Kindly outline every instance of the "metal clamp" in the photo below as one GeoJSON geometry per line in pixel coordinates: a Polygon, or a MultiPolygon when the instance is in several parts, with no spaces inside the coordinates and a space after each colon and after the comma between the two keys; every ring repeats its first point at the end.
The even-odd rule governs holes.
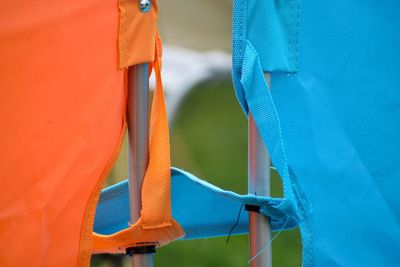
{"type": "Polygon", "coordinates": [[[132,256],[136,254],[154,254],[156,251],[155,245],[149,245],[151,246],[146,246],[132,247],[126,248],[126,253],[128,256],[132,256]]]}

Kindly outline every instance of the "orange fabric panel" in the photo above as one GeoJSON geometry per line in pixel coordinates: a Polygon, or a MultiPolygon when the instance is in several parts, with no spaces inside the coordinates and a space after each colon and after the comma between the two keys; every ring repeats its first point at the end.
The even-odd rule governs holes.
{"type": "MultiPolygon", "coordinates": [[[[94,211],[101,185],[118,152],[125,125],[125,105],[126,99],[124,71],[120,70],[118,60],[119,13],[117,0],[88,0],[84,1],[56,0],[30,1],[13,0],[0,2],[0,122],[2,126],[0,133],[0,174],[2,185],[0,193],[0,266],[84,266],[88,264],[90,254],[86,253],[91,243],[94,211]]],[[[153,59],[155,45],[138,49],[134,46],[128,48],[129,65],[153,59]]],[[[153,31],[156,23],[153,13],[153,21],[142,24],[136,20],[143,33],[128,41],[152,43],[155,35],[143,35],[153,31]]],[[[132,0],[132,6],[138,6],[138,0],[132,0]]]]}
{"type": "Polygon", "coordinates": [[[154,244],[158,246],[163,245],[183,236],[184,232],[180,225],[173,220],[171,210],[170,169],[171,165],[170,158],[169,133],[167,116],[161,77],[161,41],[157,34],[156,39],[155,60],[153,63],[156,79],[156,88],[153,97],[150,125],[149,152],[149,163],[142,186],[142,206],[141,217],[135,224],[124,230],[118,232],[112,235],[104,235],[94,234],[94,243],[93,252],[98,253],[105,252],[124,253],[126,247],[154,244]]]}
{"type": "Polygon", "coordinates": [[[158,5],[157,0],[151,0],[152,5],[150,10],[146,13],[141,13],[138,7],[139,5],[139,0],[119,0],[120,17],[119,46],[119,64],[120,68],[125,68],[135,64],[153,62],[154,58],[155,39],[157,31],[157,23],[156,23],[158,16],[158,5]]]}

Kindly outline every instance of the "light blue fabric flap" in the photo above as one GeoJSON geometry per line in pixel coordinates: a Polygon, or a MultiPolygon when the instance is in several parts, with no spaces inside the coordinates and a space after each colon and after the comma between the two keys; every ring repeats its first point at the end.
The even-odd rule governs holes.
{"type": "MultiPolygon", "coordinates": [[[[292,218],[283,214],[276,208],[283,200],[277,199],[247,195],[242,196],[232,192],[223,190],[199,179],[192,175],[184,171],[177,169],[172,169],[172,208],[173,216],[184,229],[186,235],[184,239],[202,238],[220,236],[227,236],[237,221],[240,209],[243,204],[253,204],[261,207],[261,213],[272,216],[272,225],[275,230],[292,228],[296,226],[296,221],[292,218]]],[[[128,183],[124,181],[102,191],[96,213],[94,228],[95,232],[103,234],[110,234],[128,227],[129,217],[128,183]]],[[[248,215],[242,206],[238,223],[233,229],[232,234],[248,233],[248,215]]]]}
{"type": "Polygon", "coordinates": [[[249,41],[258,53],[263,71],[297,72],[297,48],[300,13],[300,0],[242,0],[234,2],[233,33],[233,43],[244,42],[249,41]]]}
{"type": "MultiPolygon", "coordinates": [[[[233,4],[232,38],[233,54],[233,74],[240,78],[245,49],[248,45],[252,46],[255,50],[263,72],[278,72],[293,73],[297,71],[298,59],[298,36],[300,24],[300,0],[235,0],[233,4]]],[[[246,115],[248,111],[247,103],[244,96],[244,91],[239,89],[239,85],[235,82],[235,91],[239,101],[246,115]]],[[[234,82],[240,81],[234,77],[234,82]]]]}
{"type": "Polygon", "coordinates": [[[246,24],[246,38],[254,47],[256,51],[258,51],[263,72],[264,71],[270,71],[293,72],[297,71],[297,49],[300,9],[300,0],[247,0],[246,24]]]}

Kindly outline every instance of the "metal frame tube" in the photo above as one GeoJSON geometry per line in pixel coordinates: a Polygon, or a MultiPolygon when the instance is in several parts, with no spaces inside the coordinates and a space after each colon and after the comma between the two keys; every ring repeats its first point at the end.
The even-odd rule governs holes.
{"type": "MultiPolygon", "coordinates": [[[[268,152],[254,121],[252,114],[249,112],[248,127],[248,193],[259,196],[270,196],[270,157],[268,152]]],[[[258,213],[249,211],[249,227],[250,259],[254,259],[250,263],[250,267],[270,267],[272,266],[271,231],[270,219],[258,213]]],[[[265,77],[268,84],[270,87],[270,77],[267,73],[265,77]]]]}
{"type": "MultiPolygon", "coordinates": [[[[128,174],[129,188],[130,218],[130,223],[134,224],[140,218],[141,212],[141,205],[142,201],[141,194],[142,183],[147,168],[149,155],[149,76],[149,71],[148,64],[142,64],[133,66],[128,69],[128,97],[127,114],[128,126],[129,160],[128,164],[129,168],[128,174]]],[[[153,267],[153,254],[134,254],[132,257],[132,266],[137,267],[153,267]]]]}

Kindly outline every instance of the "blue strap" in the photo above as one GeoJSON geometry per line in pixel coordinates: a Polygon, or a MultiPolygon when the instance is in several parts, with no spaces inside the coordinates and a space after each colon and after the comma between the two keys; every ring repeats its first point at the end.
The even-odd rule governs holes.
{"type": "MultiPolygon", "coordinates": [[[[226,236],[230,234],[242,234],[248,232],[248,216],[244,209],[239,213],[243,204],[259,206],[262,214],[272,217],[272,226],[273,230],[289,229],[297,226],[296,221],[282,213],[277,208],[283,200],[279,198],[258,197],[251,195],[240,195],[230,191],[223,190],[213,185],[201,180],[189,173],[178,169],[172,169],[172,176],[171,181],[172,191],[172,210],[173,216],[185,230],[185,239],[205,238],[219,236],[226,236]]],[[[102,191],[96,213],[94,228],[95,232],[103,234],[111,234],[127,227],[129,220],[129,202],[128,183],[125,181],[108,188],[102,191]]]]}
{"type": "Polygon", "coordinates": [[[301,189],[296,181],[296,177],[290,169],[286,156],[283,139],[281,133],[280,120],[270,91],[264,77],[264,73],[261,65],[259,56],[257,52],[249,41],[241,39],[236,41],[242,44],[235,46],[242,48],[243,52],[234,53],[234,57],[241,57],[233,60],[233,66],[232,75],[237,97],[242,106],[245,113],[251,112],[257,127],[268,150],[273,164],[282,178],[284,191],[284,198],[276,208],[279,212],[297,221],[302,234],[303,246],[303,266],[311,266],[312,262],[312,243],[311,228],[309,216],[309,209],[307,201],[301,189]]]}

